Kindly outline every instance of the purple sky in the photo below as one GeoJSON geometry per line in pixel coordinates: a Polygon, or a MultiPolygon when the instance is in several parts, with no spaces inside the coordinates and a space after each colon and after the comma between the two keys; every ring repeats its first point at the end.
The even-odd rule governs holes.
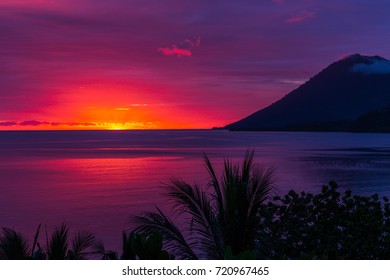
{"type": "Polygon", "coordinates": [[[43,128],[65,126],[127,128],[165,128],[222,126],[239,119],[277,100],[333,62],[348,54],[359,53],[390,58],[390,1],[349,0],[345,1],[290,0],[202,1],[152,0],[57,0],[0,0],[0,129],[39,127],[43,128]]]}

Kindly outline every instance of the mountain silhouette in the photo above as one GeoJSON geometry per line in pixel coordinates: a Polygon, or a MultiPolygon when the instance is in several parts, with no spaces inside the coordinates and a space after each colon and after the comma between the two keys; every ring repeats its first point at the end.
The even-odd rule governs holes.
{"type": "Polygon", "coordinates": [[[390,106],[390,61],[378,56],[366,56],[355,54],[333,63],[302,85],[271,105],[225,127],[231,130],[298,130],[321,131],[345,131],[350,130],[351,124],[354,123],[354,130],[358,130],[356,120],[372,111],[377,111],[390,106]]]}

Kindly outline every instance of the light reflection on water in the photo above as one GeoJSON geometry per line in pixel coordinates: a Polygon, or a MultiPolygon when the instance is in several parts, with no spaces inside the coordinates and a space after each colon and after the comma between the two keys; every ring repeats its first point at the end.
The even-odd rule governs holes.
{"type": "Polygon", "coordinates": [[[225,156],[239,163],[247,147],[256,148],[256,162],[277,167],[277,192],[281,194],[292,188],[298,190],[317,192],[322,185],[334,179],[343,187],[351,188],[358,193],[367,194],[376,192],[385,195],[390,195],[390,135],[384,134],[310,133],[199,131],[132,131],[122,132],[105,131],[83,132],[0,132],[0,226],[10,226],[25,233],[32,238],[36,226],[40,223],[48,225],[49,231],[64,220],[75,229],[86,229],[95,232],[99,238],[103,239],[107,248],[119,248],[121,231],[129,227],[127,219],[130,214],[138,214],[157,205],[167,209],[160,186],[174,176],[179,176],[191,183],[207,184],[207,178],[202,159],[203,152],[208,154],[216,169],[220,171],[225,156]]]}

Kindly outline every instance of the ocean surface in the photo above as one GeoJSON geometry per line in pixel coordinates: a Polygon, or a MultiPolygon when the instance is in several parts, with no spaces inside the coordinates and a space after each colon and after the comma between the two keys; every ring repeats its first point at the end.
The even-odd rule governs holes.
{"type": "Polygon", "coordinates": [[[232,132],[221,130],[158,130],[150,131],[0,131],[0,227],[12,227],[32,241],[38,224],[43,223],[49,233],[63,222],[67,222],[73,231],[86,230],[94,232],[98,239],[103,239],[106,249],[120,249],[122,231],[130,228],[128,217],[158,206],[169,211],[169,206],[163,196],[161,186],[172,178],[179,177],[191,183],[207,184],[208,176],[203,164],[202,154],[206,153],[219,173],[222,169],[224,157],[236,162],[241,162],[247,148],[255,148],[255,163],[276,167],[276,193],[283,194],[292,189],[319,192],[322,186],[332,180],[336,181],[342,189],[350,188],[356,194],[377,194],[390,196],[390,134],[324,133],[289,132],[232,132]]]}

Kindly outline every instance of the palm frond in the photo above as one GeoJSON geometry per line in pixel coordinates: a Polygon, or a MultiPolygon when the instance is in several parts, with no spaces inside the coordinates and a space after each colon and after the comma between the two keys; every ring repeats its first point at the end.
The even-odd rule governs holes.
{"type": "Polygon", "coordinates": [[[147,236],[151,235],[156,232],[162,234],[165,248],[167,250],[172,254],[179,258],[186,259],[198,259],[197,255],[194,252],[191,247],[195,244],[188,244],[178,227],[157,207],[157,212],[146,212],[141,216],[130,216],[130,222],[136,225],[134,231],[147,236]]]}
{"type": "Polygon", "coordinates": [[[93,233],[86,231],[79,231],[74,237],[72,240],[72,259],[76,259],[79,260],[84,258],[82,257],[86,254],[85,250],[92,247],[95,243],[95,237],[93,233]]]}
{"type": "Polygon", "coordinates": [[[13,229],[4,227],[2,230],[2,235],[0,238],[0,259],[15,260],[25,260],[29,258],[30,254],[29,248],[27,242],[24,237],[13,229]]]}
{"type": "Polygon", "coordinates": [[[98,255],[104,260],[117,260],[118,258],[117,252],[110,250],[106,250],[105,246],[102,240],[98,240],[98,241],[94,243],[92,247],[93,251],[92,255],[93,254],[98,255]]]}
{"type": "Polygon", "coordinates": [[[68,234],[69,230],[68,226],[64,223],[63,223],[60,228],[55,229],[51,237],[48,241],[47,248],[47,255],[50,260],[62,260],[66,259],[68,248],[68,234]]]}
{"type": "Polygon", "coordinates": [[[233,254],[239,256],[245,252],[253,252],[257,249],[256,245],[262,243],[262,238],[259,234],[259,208],[264,203],[273,187],[274,178],[272,169],[255,168],[254,162],[254,149],[247,149],[242,165],[233,164],[229,159],[225,159],[220,182],[209,159],[204,153],[204,162],[210,177],[209,188],[203,189],[199,186],[189,184],[178,178],[165,185],[165,191],[174,212],[187,221],[182,232],[158,207],[156,212],[148,212],[141,216],[133,217],[133,221],[137,223],[137,231],[146,236],[157,232],[163,235],[165,249],[170,250],[172,254],[185,259],[196,258],[196,254],[207,259],[220,259],[224,257],[225,248],[230,247],[233,254]],[[183,233],[187,238],[183,238],[183,233]]]}
{"type": "MultiPolygon", "coordinates": [[[[222,178],[222,186],[224,198],[224,208],[228,208],[229,206],[233,206],[240,192],[243,190],[240,188],[242,180],[241,179],[239,167],[238,165],[232,163],[229,159],[224,159],[224,166],[222,178]]],[[[223,209],[228,212],[229,212],[229,209],[223,209]]]]}
{"type": "Polygon", "coordinates": [[[254,157],[254,150],[248,148],[241,166],[232,164],[231,160],[225,159],[222,181],[224,192],[224,212],[218,215],[224,218],[220,220],[220,227],[224,235],[225,244],[231,246],[234,254],[253,249],[259,223],[257,214],[260,206],[268,196],[269,191],[272,189],[273,178],[271,169],[267,170],[255,167],[253,163],[254,157]]]}
{"type": "Polygon", "coordinates": [[[223,194],[223,190],[222,190],[215,172],[213,167],[207,155],[205,154],[203,154],[203,156],[207,172],[209,173],[211,181],[211,186],[213,187],[214,193],[215,198],[217,203],[217,209],[223,209],[223,198],[224,198],[223,194]]]}
{"type": "Polygon", "coordinates": [[[275,169],[270,167],[271,168],[266,168],[261,166],[252,171],[253,175],[248,189],[248,199],[249,203],[248,208],[247,217],[254,217],[256,214],[259,208],[264,202],[268,197],[270,193],[274,188],[275,174],[275,169]]]}
{"type": "Polygon", "coordinates": [[[171,184],[164,186],[167,192],[166,195],[172,202],[173,210],[179,213],[188,213],[192,218],[191,222],[192,224],[191,231],[196,235],[193,237],[200,241],[199,242],[200,249],[207,254],[207,258],[212,259],[219,259],[223,258],[223,243],[217,222],[217,218],[211,202],[208,197],[208,194],[197,185],[192,186],[179,179],[172,179],[171,184]]]}
{"type": "Polygon", "coordinates": [[[254,150],[249,148],[249,149],[246,150],[246,153],[243,161],[242,168],[241,180],[246,183],[250,181],[249,180],[251,176],[253,166],[254,154],[254,150]]]}
{"type": "Polygon", "coordinates": [[[221,227],[225,234],[229,235],[231,230],[234,230],[230,227],[234,224],[238,224],[237,223],[239,219],[238,214],[239,216],[238,210],[242,208],[243,202],[244,193],[246,194],[245,190],[242,183],[238,165],[233,165],[233,163],[228,159],[224,159],[224,166],[222,178],[222,184],[224,199],[224,207],[219,212],[221,227]]]}
{"type": "Polygon", "coordinates": [[[34,240],[33,246],[31,250],[31,258],[35,257],[34,256],[35,250],[36,244],[37,246],[38,237],[40,232],[41,224],[39,224],[35,235],[34,240]]]}

